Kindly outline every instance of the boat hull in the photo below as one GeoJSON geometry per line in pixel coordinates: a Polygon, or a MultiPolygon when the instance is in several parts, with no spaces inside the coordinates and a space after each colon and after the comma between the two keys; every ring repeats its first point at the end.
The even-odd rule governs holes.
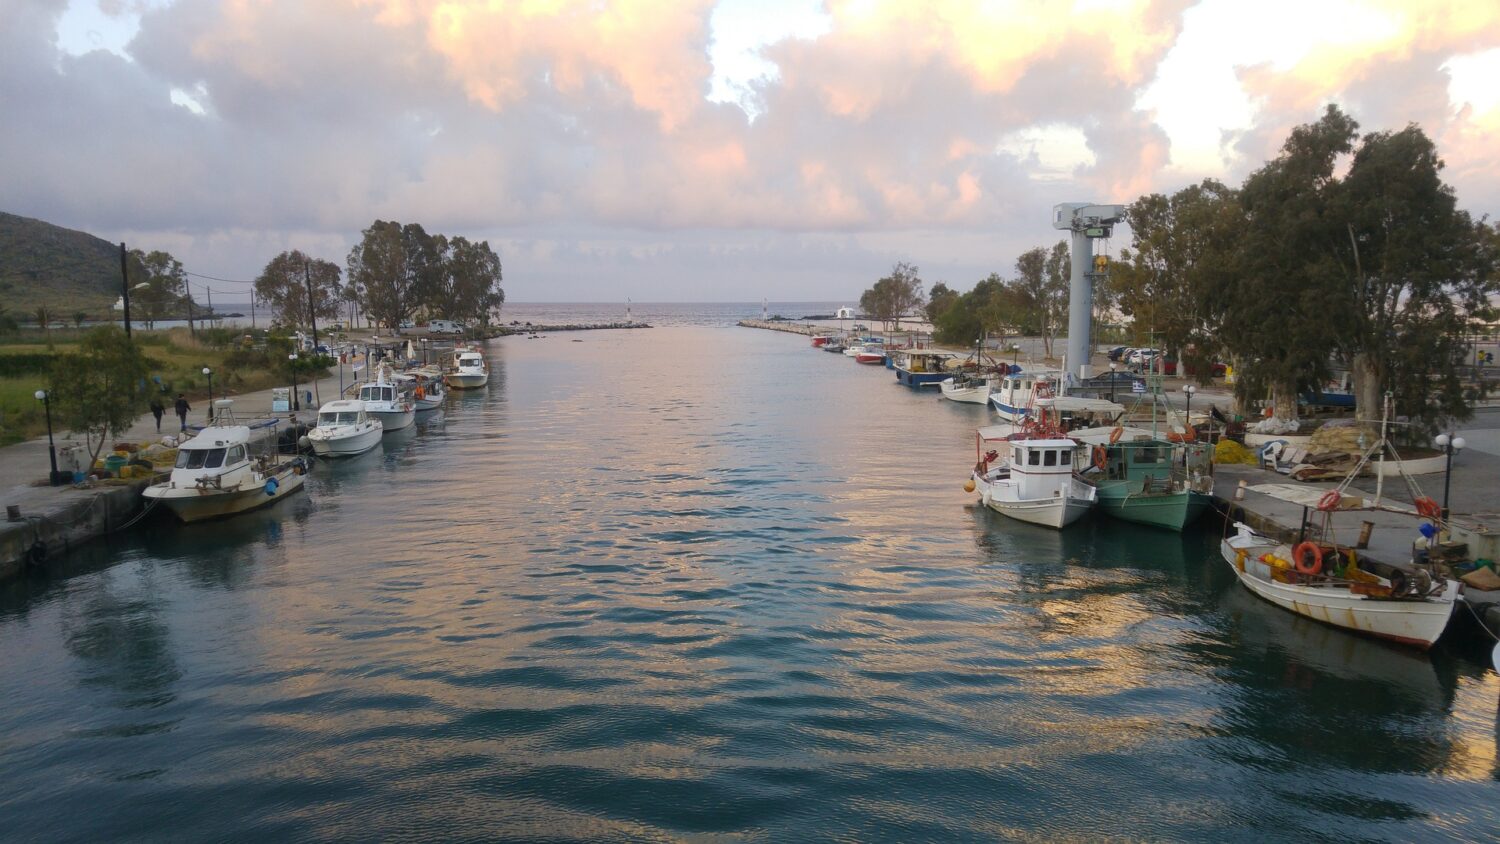
{"type": "Polygon", "coordinates": [[[992,510],[1013,519],[1056,529],[1061,529],[1079,520],[1093,508],[1096,499],[1083,495],[1067,494],[1045,499],[1011,499],[1005,496],[1007,481],[991,483],[976,475],[974,479],[983,505],[992,510]]]}
{"type": "Polygon", "coordinates": [[[180,521],[188,523],[224,518],[268,506],[302,489],[304,477],[291,469],[275,475],[278,485],[274,494],[268,495],[262,485],[233,491],[205,490],[194,488],[171,488],[166,484],[150,487],[142,494],[147,498],[169,508],[180,521]]]}
{"type": "Polygon", "coordinates": [[[1180,531],[1200,517],[1206,506],[1207,498],[1185,490],[1176,493],[1152,495],[1133,494],[1132,488],[1136,485],[1126,481],[1099,481],[1098,486],[1098,500],[1100,509],[1109,516],[1126,521],[1180,531]]]}
{"type": "Polygon", "coordinates": [[[962,403],[988,404],[991,389],[987,383],[976,387],[954,387],[951,377],[940,382],[940,388],[945,399],[962,403]]]}
{"type": "Polygon", "coordinates": [[[368,415],[382,422],[383,433],[387,434],[404,429],[413,424],[415,417],[415,408],[402,411],[379,411],[367,410],[368,415]]]}
{"type": "Polygon", "coordinates": [[[441,394],[435,397],[429,395],[425,397],[414,400],[414,409],[419,412],[436,410],[442,406],[446,394],[441,394]]]}
{"type": "Polygon", "coordinates": [[[365,453],[379,444],[383,435],[382,428],[371,428],[352,435],[329,438],[314,437],[310,432],[308,436],[316,455],[323,457],[351,457],[365,453]]]}
{"type": "Polygon", "coordinates": [[[1457,582],[1449,581],[1443,594],[1436,599],[1405,601],[1379,600],[1338,588],[1319,588],[1278,582],[1270,578],[1270,567],[1258,560],[1259,555],[1281,546],[1265,544],[1248,546],[1237,543],[1239,536],[1221,540],[1221,555],[1243,585],[1258,597],[1295,614],[1340,628],[1424,649],[1430,648],[1444,632],[1452,616],[1458,589],[1457,582]]]}
{"type": "Polygon", "coordinates": [[[474,389],[487,385],[488,373],[477,373],[467,374],[449,373],[444,376],[445,383],[452,389],[474,389]]]}
{"type": "Polygon", "coordinates": [[[861,353],[855,356],[856,362],[861,364],[876,365],[884,364],[885,359],[885,355],[881,354],[865,353],[861,353]]]}
{"type": "Polygon", "coordinates": [[[917,373],[898,367],[896,367],[896,381],[904,386],[916,388],[940,385],[941,381],[952,376],[945,372],[917,373]]]}

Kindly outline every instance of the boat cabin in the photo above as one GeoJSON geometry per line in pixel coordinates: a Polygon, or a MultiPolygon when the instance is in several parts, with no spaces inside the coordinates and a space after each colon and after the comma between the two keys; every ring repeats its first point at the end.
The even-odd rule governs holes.
{"type": "Polygon", "coordinates": [[[397,389],[393,384],[377,383],[361,385],[358,399],[363,402],[376,402],[393,403],[397,401],[397,389]]]}
{"type": "Polygon", "coordinates": [[[1062,375],[1058,370],[1039,370],[1018,372],[1006,375],[999,380],[998,384],[992,382],[990,401],[1002,419],[1013,422],[1021,421],[1029,415],[1035,398],[1041,395],[1054,395],[1062,375]],[[1042,391],[1038,391],[1038,383],[1043,385],[1042,391]]]}
{"type": "Polygon", "coordinates": [[[210,481],[219,486],[238,482],[240,473],[249,471],[251,464],[248,447],[251,429],[247,426],[209,426],[196,436],[180,445],[177,458],[168,483],[173,487],[191,487],[210,481]]]}
{"type": "Polygon", "coordinates": [[[318,417],[318,427],[329,427],[337,425],[351,425],[364,421],[366,417],[365,409],[362,401],[340,400],[327,403],[320,410],[318,417]]]}
{"type": "Polygon", "coordinates": [[[1018,485],[1017,494],[1020,499],[1046,498],[1061,494],[1060,490],[1065,487],[1059,481],[1074,474],[1077,451],[1077,444],[1071,439],[1059,438],[1053,439],[1014,440],[1009,443],[1010,477],[1018,485]]]}
{"type": "Polygon", "coordinates": [[[955,353],[926,350],[903,350],[897,353],[894,367],[898,383],[910,387],[935,386],[950,376],[948,364],[959,357],[955,353]]]}

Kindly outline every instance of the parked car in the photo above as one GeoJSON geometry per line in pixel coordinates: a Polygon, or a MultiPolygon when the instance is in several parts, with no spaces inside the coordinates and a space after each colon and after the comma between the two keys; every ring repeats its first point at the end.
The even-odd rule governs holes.
{"type": "Polygon", "coordinates": [[[449,334],[460,333],[466,330],[466,326],[462,323],[456,321],[439,319],[434,319],[429,322],[428,327],[429,332],[433,334],[449,334]]]}
{"type": "Polygon", "coordinates": [[[1162,353],[1159,349],[1142,348],[1132,351],[1127,358],[1127,363],[1133,366],[1145,367],[1153,359],[1162,353]]]}
{"type": "Polygon", "coordinates": [[[1120,346],[1112,349],[1107,352],[1107,358],[1111,361],[1120,361],[1123,355],[1129,350],[1128,347],[1120,346]]]}

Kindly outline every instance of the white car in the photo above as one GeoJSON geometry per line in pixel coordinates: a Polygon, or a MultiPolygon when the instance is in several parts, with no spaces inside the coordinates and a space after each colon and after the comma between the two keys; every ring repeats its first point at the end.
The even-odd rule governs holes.
{"type": "Polygon", "coordinates": [[[1151,360],[1160,355],[1161,351],[1157,349],[1143,349],[1132,350],[1126,359],[1128,364],[1135,366],[1143,366],[1149,364],[1151,360]]]}

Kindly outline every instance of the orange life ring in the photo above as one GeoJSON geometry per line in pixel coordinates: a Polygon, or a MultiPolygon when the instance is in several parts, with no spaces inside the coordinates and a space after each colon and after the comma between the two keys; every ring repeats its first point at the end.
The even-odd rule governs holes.
{"type": "Polygon", "coordinates": [[[1297,572],[1306,575],[1316,575],[1322,571],[1323,551],[1320,546],[1310,541],[1304,541],[1294,548],[1292,554],[1294,567],[1297,572]],[[1312,554],[1312,564],[1306,564],[1306,556],[1309,550],[1312,554]]]}
{"type": "Polygon", "coordinates": [[[1316,505],[1318,510],[1327,512],[1338,509],[1342,499],[1341,495],[1335,488],[1327,491],[1324,495],[1320,497],[1316,505]]]}
{"type": "Polygon", "coordinates": [[[1418,514],[1424,518],[1433,519],[1440,519],[1442,514],[1442,510],[1435,500],[1426,496],[1415,499],[1414,503],[1418,514]]]}
{"type": "Polygon", "coordinates": [[[425,399],[425,393],[424,389],[420,386],[418,386],[415,391],[415,397],[419,400],[425,399]]]}
{"type": "Polygon", "coordinates": [[[1109,443],[1112,445],[1118,443],[1123,434],[1124,430],[1123,426],[1116,426],[1111,432],[1109,439],[1109,443]]]}
{"type": "Polygon", "coordinates": [[[1102,446],[1095,446],[1093,449],[1092,460],[1093,466],[1101,471],[1105,470],[1107,463],[1107,450],[1102,446]]]}

